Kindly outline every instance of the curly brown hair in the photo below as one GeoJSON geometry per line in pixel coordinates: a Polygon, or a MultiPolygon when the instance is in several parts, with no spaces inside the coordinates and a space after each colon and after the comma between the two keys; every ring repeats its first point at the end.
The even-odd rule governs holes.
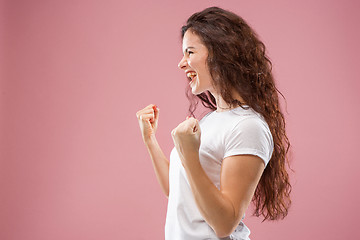
{"type": "MultiPolygon", "coordinates": [[[[229,11],[216,7],[210,7],[191,16],[181,30],[182,38],[188,30],[200,37],[203,43],[207,47],[209,54],[207,60],[208,67],[216,90],[230,107],[235,107],[239,106],[245,109],[250,107],[262,115],[268,124],[274,141],[274,148],[272,156],[263,173],[252,200],[255,206],[254,216],[264,216],[264,221],[282,219],[287,215],[291,202],[290,196],[291,186],[286,166],[290,167],[288,155],[290,143],[285,130],[285,120],[279,104],[278,94],[284,97],[276,87],[272,73],[272,64],[265,51],[265,45],[259,39],[255,31],[239,16],[229,11]],[[235,89],[244,102],[234,99],[231,92],[235,89]]],[[[193,116],[197,106],[199,99],[204,106],[212,110],[216,110],[216,100],[209,91],[201,93],[195,97],[191,93],[190,88],[187,88],[187,96],[190,101],[189,113],[193,116]]]]}

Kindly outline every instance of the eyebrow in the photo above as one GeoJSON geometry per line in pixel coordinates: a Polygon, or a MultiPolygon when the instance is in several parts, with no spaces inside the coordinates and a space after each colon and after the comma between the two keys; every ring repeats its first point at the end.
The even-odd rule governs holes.
{"type": "Polygon", "coordinates": [[[184,52],[185,53],[187,53],[189,49],[195,49],[195,47],[190,47],[192,46],[188,47],[187,47],[184,52]]]}

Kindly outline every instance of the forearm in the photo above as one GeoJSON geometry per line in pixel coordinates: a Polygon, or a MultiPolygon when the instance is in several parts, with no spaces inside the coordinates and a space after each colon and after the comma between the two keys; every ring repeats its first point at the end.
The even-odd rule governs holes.
{"type": "MultiPolygon", "coordinates": [[[[237,226],[239,221],[239,212],[235,210],[233,204],[212,182],[203,169],[198,159],[192,159],[191,166],[185,166],[186,171],[193,194],[199,210],[206,221],[213,229],[219,237],[224,237],[230,234],[233,230],[233,228],[237,226]]],[[[193,158],[198,158],[198,156],[193,156],[193,158]]]]}
{"type": "Polygon", "coordinates": [[[166,158],[157,141],[155,137],[156,136],[151,137],[151,138],[144,140],[144,142],[147,148],[150,155],[156,176],[161,187],[163,191],[167,198],[169,195],[169,162],[167,158],[166,158]]]}

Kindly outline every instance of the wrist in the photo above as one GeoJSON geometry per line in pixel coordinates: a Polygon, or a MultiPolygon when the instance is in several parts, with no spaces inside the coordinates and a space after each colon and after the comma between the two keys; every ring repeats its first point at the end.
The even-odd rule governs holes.
{"type": "Polygon", "coordinates": [[[200,163],[199,156],[199,152],[194,152],[194,153],[190,155],[184,156],[186,160],[187,161],[182,161],[185,163],[183,164],[186,171],[193,172],[198,172],[198,170],[202,168],[201,164],[200,163]]]}
{"type": "Polygon", "coordinates": [[[143,138],[144,144],[147,146],[151,145],[157,142],[155,135],[151,135],[147,137],[145,137],[143,138]]]}

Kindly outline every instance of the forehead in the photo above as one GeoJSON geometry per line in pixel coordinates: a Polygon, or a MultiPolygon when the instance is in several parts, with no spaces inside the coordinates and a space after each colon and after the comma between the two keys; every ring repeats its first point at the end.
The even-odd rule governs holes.
{"type": "Polygon", "coordinates": [[[183,50],[184,52],[187,47],[191,47],[200,48],[204,46],[199,36],[192,32],[193,31],[187,30],[184,35],[183,40],[182,47],[183,45],[183,50]]]}

